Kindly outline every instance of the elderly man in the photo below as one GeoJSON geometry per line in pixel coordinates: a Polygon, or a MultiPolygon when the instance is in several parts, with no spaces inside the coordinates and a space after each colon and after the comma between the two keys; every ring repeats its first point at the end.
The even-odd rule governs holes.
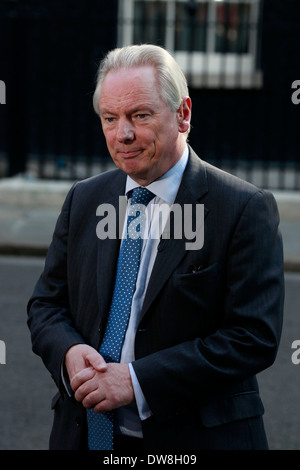
{"type": "Polygon", "coordinates": [[[202,161],[187,143],[191,117],[191,101],[184,75],[172,56],[161,47],[140,44],[109,52],[100,65],[94,99],[94,107],[100,118],[108,149],[117,169],[75,184],[69,192],[57,223],[41,277],[28,304],[28,321],[32,336],[33,350],[40,355],[60,390],[53,401],[54,421],[50,442],[50,449],[178,450],[225,449],[268,449],[262,417],[264,411],[255,375],[271,365],[275,359],[282,327],[283,291],[282,243],[278,230],[278,212],[273,196],[202,161]],[[158,209],[163,203],[171,220],[174,207],[190,207],[193,213],[192,226],[204,231],[204,242],[189,249],[185,232],[178,230],[179,219],[173,218],[173,226],[168,220],[169,236],[164,236],[164,225],[158,223],[158,209]],[[97,225],[105,216],[101,208],[113,207],[118,215],[124,195],[128,198],[126,223],[115,221],[119,237],[99,236],[97,225]],[[199,223],[198,205],[204,205],[204,225],[199,223]],[[159,228],[159,236],[150,236],[154,227],[159,228]],[[174,236],[176,229],[182,236],[174,236]]]}

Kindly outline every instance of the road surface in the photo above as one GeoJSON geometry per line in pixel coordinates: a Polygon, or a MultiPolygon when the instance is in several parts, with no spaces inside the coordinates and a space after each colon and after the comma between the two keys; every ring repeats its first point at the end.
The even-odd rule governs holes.
{"type": "MultiPolygon", "coordinates": [[[[48,448],[48,440],[52,422],[51,399],[55,392],[55,385],[39,358],[32,353],[30,337],[26,322],[26,304],[43,266],[43,259],[36,258],[10,257],[0,256],[0,345],[5,345],[6,363],[2,365],[0,355],[0,450],[43,450],[48,448]]],[[[286,273],[286,293],[284,326],[281,344],[276,362],[271,368],[259,375],[260,388],[265,407],[265,424],[271,450],[300,450],[300,412],[298,406],[298,399],[300,387],[300,364],[293,364],[292,359],[293,350],[291,346],[293,342],[300,339],[300,273],[286,273]]]]}

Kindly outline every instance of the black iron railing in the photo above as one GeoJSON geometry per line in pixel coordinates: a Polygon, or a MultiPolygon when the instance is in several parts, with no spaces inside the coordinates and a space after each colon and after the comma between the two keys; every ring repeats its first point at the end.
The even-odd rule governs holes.
{"type": "Polygon", "coordinates": [[[289,9],[285,0],[265,0],[256,17],[250,14],[252,1],[244,0],[237,2],[191,1],[147,2],[130,0],[117,1],[92,0],[80,3],[70,0],[64,5],[60,1],[47,2],[40,1],[33,9],[23,7],[27,3],[7,1],[0,5],[0,34],[2,47],[0,51],[0,79],[6,84],[6,104],[0,104],[0,177],[22,174],[29,178],[81,179],[110,168],[111,162],[100,126],[100,122],[92,107],[92,99],[98,62],[108,50],[129,40],[140,42],[149,40],[170,48],[182,65],[188,78],[193,105],[192,129],[189,142],[201,158],[263,187],[300,190],[300,157],[298,138],[300,118],[300,105],[291,97],[295,90],[292,85],[300,76],[297,70],[300,53],[300,26],[299,1],[289,0],[289,9]],[[126,2],[131,1],[131,17],[126,12],[126,2]],[[173,13],[164,11],[173,3],[173,13]]]}

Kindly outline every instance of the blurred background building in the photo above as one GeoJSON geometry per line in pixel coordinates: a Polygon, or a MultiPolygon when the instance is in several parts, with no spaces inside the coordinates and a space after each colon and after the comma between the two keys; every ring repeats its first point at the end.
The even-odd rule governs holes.
{"type": "Polygon", "coordinates": [[[0,178],[20,174],[27,178],[58,179],[82,179],[110,167],[111,163],[102,133],[99,120],[91,106],[98,63],[108,50],[117,46],[146,42],[162,45],[172,52],[187,76],[193,105],[192,126],[189,142],[201,158],[265,188],[300,190],[300,160],[299,141],[300,107],[297,90],[300,85],[300,0],[51,0],[2,0],[0,4],[0,79],[5,83],[5,104],[0,104],[0,178]]]}

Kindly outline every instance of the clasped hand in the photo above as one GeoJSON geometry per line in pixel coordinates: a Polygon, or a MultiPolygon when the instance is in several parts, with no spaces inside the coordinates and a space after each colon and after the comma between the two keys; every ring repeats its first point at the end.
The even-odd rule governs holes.
{"type": "Polygon", "coordinates": [[[134,399],[134,393],[128,364],[110,363],[106,363],[100,354],[90,346],[82,344],[78,344],[71,347],[67,352],[65,360],[65,364],[68,372],[71,387],[75,394],[75,399],[80,402],[86,408],[93,408],[95,412],[103,412],[118,408],[130,404],[134,399]]]}

